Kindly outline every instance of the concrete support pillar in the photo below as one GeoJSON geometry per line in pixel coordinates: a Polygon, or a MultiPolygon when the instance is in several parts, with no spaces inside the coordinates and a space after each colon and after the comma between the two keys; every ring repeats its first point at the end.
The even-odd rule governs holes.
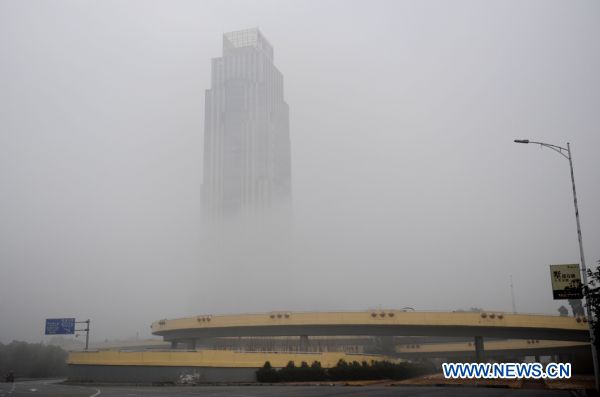
{"type": "Polygon", "coordinates": [[[381,339],[381,352],[384,354],[389,355],[393,355],[395,352],[394,336],[382,336],[381,339]]]}
{"type": "Polygon", "coordinates": [[[209,338],[203,337],[205,338],[196,338],[194,341],[195,345],[194,349],[213,349],[215,346],[216,342],[215,338],[209,338]]]}
{"type": "Polygon", "coordinates": [[[196,340],[194,339],[192,339],[186,342],[186,348],[189,350],[195,350],[196,348],[196,340]]]}
{"type": "Polygon", "coordinates": [[[485,361],[484,346],[483,336],[475,336],[474,340],[475,344],[475,356],[476,362],[480,362],[480,363],[485,361]]]}
{"type": "Polygon", "coordinates": [[[539,363],[540,361],[540,355],[535,355],[534,360],[539,363]]]}
{"type": "Polygon", "coordinates": [[[171,349],[177,349],[178,347],[178,342],[176,341],[171,341],[171,349]]]}
{"type": "Polygon", "coordinates": [[[300,338],[300,345],[299,347],[300,351],[305,352],[307,352],[309,347],[309,340],[307,335],[301,335],[300,338]]]}

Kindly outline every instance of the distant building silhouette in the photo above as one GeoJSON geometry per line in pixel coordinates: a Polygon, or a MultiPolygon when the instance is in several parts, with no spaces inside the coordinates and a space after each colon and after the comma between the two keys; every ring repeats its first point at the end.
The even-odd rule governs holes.
{"type": "Polygon", "coordinates": [[[223,34],[223,56],[212,60],[212,77],[211,88],[206,91],[205,110],[203,204],[207,213],[216,217],[247,214],[257,214],[279,207],[289,207],[291,196],[291,163],[289,129],[289,110],[283,96],[283,76],[273,63],[273,48],[257,28],[223,34]]]}

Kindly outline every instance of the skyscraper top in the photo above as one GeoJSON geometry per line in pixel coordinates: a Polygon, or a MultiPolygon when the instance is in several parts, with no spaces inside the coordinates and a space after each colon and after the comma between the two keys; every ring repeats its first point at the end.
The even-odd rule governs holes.
{"type": "Polygon", "coordinates": [[[257,28],[252,28],[250,29],[242,30],[225,33],[223,36],[223,51],[226,52],[237,48],[250,47],[256,48],[263,52],[269,59],[273,60],[273,48],[271,45],[257,28]]]}
{"type": "Polygon", "coordinates": [[[203,205],[210,219],[219,219],[262,215],[278,213],[284,219],[288,219],[291,202],[291,157],[289,127],[289,109],[283,94],[283,76],[273,63],[273,49],[257,28],[226,33],[223,36],[223,56],[212,60],[212,80],[210,89],[206,90],[205,110],[203,205]]]}

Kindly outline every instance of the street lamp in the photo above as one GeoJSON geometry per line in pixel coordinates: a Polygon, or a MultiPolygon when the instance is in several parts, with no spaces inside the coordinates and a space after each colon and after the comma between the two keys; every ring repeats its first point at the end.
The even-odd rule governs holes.
{"type": "MultiPolygon", "coordinates": [[[[526,139],[516,139],[515,143],[529,144],[530,143],[535,144],[552,149],[567,159],[569,162],[571,178],[576,220],[578,239],[584,286],[588,287],[587,272],[587,268],[585,262],[579,214],[574,175],[572,159],[572,154],[570,148],[570,143],[567,142],[567,148],[542,142],[537,142],[526,139]]],[[[598,357],[595,345],[595,338],[593,330],[591,326],[592,322],[592,317],[591,308],[588,302],[586,305],[586,311],[588,323],[590,326],[590,339],[594,369],[595,381],[596,390],[600,390],[599,377],[598,357]]],[[[586,296],[586,303],[588,300],[586,296]]]]}

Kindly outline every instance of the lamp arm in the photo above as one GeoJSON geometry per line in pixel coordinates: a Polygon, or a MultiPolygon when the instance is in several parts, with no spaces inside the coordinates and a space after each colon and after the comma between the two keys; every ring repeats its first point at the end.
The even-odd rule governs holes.
{"type": "Polygon", "coordinates": [[[566,158],[568,160],[570,160],[570,153],[569,149],[559,146],[541,142],[530,141],[529,143],[536,144],[541,145],[539,146],[547,147],[553,150],[558,153],[562,156],[566,158]]]}

